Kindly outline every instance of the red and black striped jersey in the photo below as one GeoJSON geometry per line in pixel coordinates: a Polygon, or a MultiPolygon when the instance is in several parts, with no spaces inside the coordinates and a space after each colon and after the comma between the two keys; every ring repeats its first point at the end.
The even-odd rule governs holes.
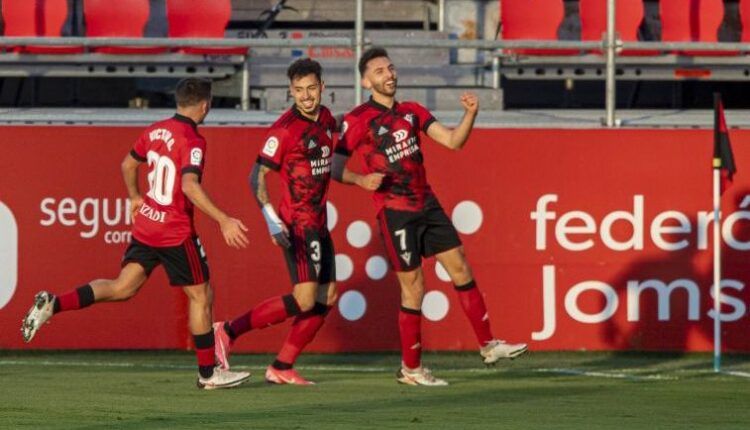
{"type": "Polygon", "coordinates": [[[198,132],[196,123],[190,118],[178,114],[173,117],[153,124],[146,129],[134,144],[130,154],[137,160],[148,163],[148,191],[144,198],[144,203],[134,218],[133,235],[137,240],[147,245],[156,247],[177,246],[195,234],[193,218],[194,210],[193,204],[182,192],[182,175],[190,172],[202,176],[205,161],[206,141],[198,132]]]}
{"type": "Polygon", "coordinates": [[[345,116],[341,126],[340,139],[335,152],[348,156],[356,151],[360,151],[364,159],[366,174],[375,172],[385,174],[382,184],[373,196],[378,212],[384,207],[392,209],[410,211],[421,211],[427,198],[433,194],[426,177],[421,148],[420,132],[425,132],[435,119],[426,108],[415,102],[394,103],[393,107],[389,108],[371,100],[357,107],[345,116]]]}
{"type": "Polygon", "coordinates": [[[280,218],[289,226],[303,230],[308,229],[320,230],[327,227],[326,201],[329,183],[333,148],[332,135],[336,127],[336,121],[328,109],[321,106],[317,122],[304,116],[293,106],[273,124],[267,134],[266,141],[257,158],[257,162],[280,173],[282,185],[282,197],[279,209],[280,218]]]}

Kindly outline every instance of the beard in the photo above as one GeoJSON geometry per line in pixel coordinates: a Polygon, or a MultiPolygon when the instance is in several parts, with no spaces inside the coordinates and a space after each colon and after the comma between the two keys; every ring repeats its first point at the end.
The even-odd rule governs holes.
{"type": "Polygon", "coordinates": [[[374,90],[379,93],[388,96],[394,96],[396,93],[397,85],[397,81],[398,80],[394,79],[394,84],[392,88],[390,88],[383,82],[378,84],[374,84],[373,87],[374,90]]]}

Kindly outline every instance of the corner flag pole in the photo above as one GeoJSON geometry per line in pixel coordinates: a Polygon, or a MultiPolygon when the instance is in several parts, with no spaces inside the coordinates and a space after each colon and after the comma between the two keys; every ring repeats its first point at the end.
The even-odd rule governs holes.
{"type": "Polygon", "coordinates": [[[722,136],[722,132],[726,135],[726,127],[723,117],[723,109],[720,93],[714,93],[714,143],[713,166],[713,202],[714,218],[713,241],[713,285],[714,307],[714,351],[713,362],[714,372],[720,372],[721,366],[721,326],[720,313],[721,269],[721,241],[720,224],[721,220],[720,205],[720,199],[722,192],[721,169],[729,167],[723,165],[722,146],[722,138],[728,136],[722,136]]]}
{"type": "Polygon", "coordinates": [[[713,273],[714,317],[714,349],[713,366],[715,372],[720,372],[721,362],[721,332],[720,309],[720,293],[721,271],[721,257],[720,253],[721,249],[720,222],[720,168],[716,167],[717,161],[718,160],[714,159],[713,178],[713,200],[714,212],[713,249],[714,253],[713,264],[714,268],[713,273]]]}

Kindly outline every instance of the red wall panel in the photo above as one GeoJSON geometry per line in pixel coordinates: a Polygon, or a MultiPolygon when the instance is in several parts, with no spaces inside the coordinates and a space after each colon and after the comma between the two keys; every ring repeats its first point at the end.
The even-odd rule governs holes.
{"type": "MultiPolygon", "coordinates": [[[[631,349],[710,350],[712,344],[711,289],[711,175],[712,131],[704,130],[519,130],[476,129],[463,152],[450,152],[428,141],[424,145],[428,176],[446,211],[465,232],[461,235],[478,284],[484,292],[496,337],[529,343],[532,349],[631,349]]],[[[138,296],[128,303],[102,304],[83,311],[60,314],[27,346],[21,342],[19,323],[37,290],[63,291],[102,277],[116,276],[129,228],[124,219],[126,197],[118,166],[141,129],[128,127],[0,127],[0,235],[11,231],[8,212],[17,225],[18,247],[14,248],[10,237],[0,237],[0,295],[0,348],[189,348],[185,299],[181,290],[169,287],[162,271],[157,270],[138,296]]],[[[211,267],[216,319],[232,318],[266,297],[291,291],[281,252],[271,244],[259,211],[245,181],[263,138],[263,128],[206,128],[202,130],[209,142],[204,183],[216,203],[248,224],[252,246],[239,252],[225,246],[215,223],[199,215],[198,227],[211,267]]],[[[398,286],[392,273],[377,279],[377,256],[385,257],[369,196],[360,189],[333,184],[329,197],[338,217],[332,231],[342,274],[351,260],[351,275],[338,285],[347,305],[342,313],[353,312],[358,291],[367,303],[360,319],[349,321],[336,308],[310,349],[316,351],[355,351],[397,349],[398,286]]],[[[750,154],[744,144],[750,134],[743,130],[731,132],[739,171],[724,198],[724,246],[725,294],[723,337],[726,349],[750,352],[747,307],[750,297],[745,285],[750,276],[746,261],[750,242],[750,214],[741,205],[750,188],[743,162],[750,154]]],[[[424,343],[427,349],[475,349],[475,341],[450,285],[439,279],[432,259],[424,262],[430,304],[424,310],[435,321],[424,320],[424,343]]],[[[237,345],[241,351],[274,351],[280,346],[289,324],[244,335],[237,345]]],[[[276,196],[277,181],[272,179],[271,192],[276,196]]]]}

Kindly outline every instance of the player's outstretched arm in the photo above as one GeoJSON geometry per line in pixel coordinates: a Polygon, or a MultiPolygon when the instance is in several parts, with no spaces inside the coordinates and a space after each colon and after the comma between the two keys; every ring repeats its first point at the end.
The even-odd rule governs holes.
{"type": "Polygon", "coordinates": [[[130,212],[131,220],[133,220],[138,211],[143,204],[143,199],[139,190],[137,176],[138,167],[140,166],[141,162],[128,153],[125,157],[121,164],[121,170],[130,201],[130,212]]]}
{"type": "Polygon", "coordinates": [[[249,243],[245,233],[249,230],[240,220],[230,217],[218,208],[211,200],[199,182],[198,175],[194,173],[184,173],[182,176],[182,191],[190,200],[194,205],[207,215],[219,223],[225,242],[230,246],[236,248],[245,248],[249,243]]]}
{"type": "Polygon", "coordinates": [[[249,178],[249,182],[253,195],[260,206],[270,234],[272,242],[277,245],[287,248],[291,246],[288,229],[282,220],[279,218],[270,201],[266,185],[265,176],[271,169],[257,162],[254,166],[249,178]]]}
{"type": "Polygon", "coordinates": [[[437,142],[450,149],[457,150],[461,149],[465,144],[472,130],[478,111],[479,105],[477,95],[467,92],[462,95],[460,100],[465,112],[458,126],[452,130],[444,126],[436,121],[431,124],[427,130],[427,135],[437,142]]]}
{"type": "Polygon", "coordinates": [[[336,153],[333,157],[332,174],[332,178],[338,182],[349,185],[355,184],[366,190],[373,191],[379,188],[385,175],[380,173],[373,173],[366,175],[360,175],[346,168],[349,157],[345,155],[336,153]]]}

